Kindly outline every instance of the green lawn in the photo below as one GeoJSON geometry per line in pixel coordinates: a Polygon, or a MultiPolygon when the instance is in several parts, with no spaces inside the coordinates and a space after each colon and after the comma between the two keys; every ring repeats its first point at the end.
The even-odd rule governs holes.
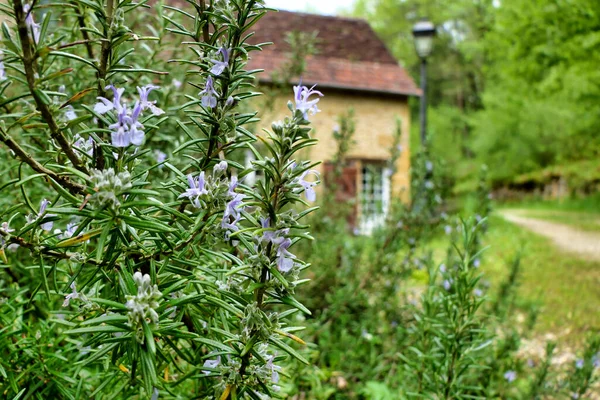
{"type": "MultiPolygon", "coordinates": [[[[510,223],[498,216],[491,216],[490,221],[490,228],[485,238],[485,245],[489,247],[484,254],[482,269],[485,279],[491,282],[490,297],[495,295],[501,282],[505,280],[509,271],[509,265],[518,251],[522,249],[520,285],[518,289],[518,305],[537,304],[541,309],[535,329],[535,333],[567,333],[560,341],[581,342],[589,331],[600,329],[600,262],[591,261],[575,258],[556,249],[549,240],[510,223]]],[[[433,243],[437,259],[443,259],[447,244],[440,239],[433,243]]]]}

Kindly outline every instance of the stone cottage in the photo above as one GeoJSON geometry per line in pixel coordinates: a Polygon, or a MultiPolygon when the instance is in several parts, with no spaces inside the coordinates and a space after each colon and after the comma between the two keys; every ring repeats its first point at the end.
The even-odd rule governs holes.
{"type": "MultiPolygon", "coordinates": [[[[410,116],[408,102],[409,96],[417,96],[421,93],[411,78],[391,54],[365,20],[280,11],[268,13],[255,27],[256,33],[252,41],[256,43],[274,42],[262,51],[253,53],[250,68],[265,69],[258,75],[261,85],[273,84],[276,75],[290,58],[290,45],[285,41],[290,32],[302,32],[315,35],[316,53],[305,58],[305,69],[301,77],[293,78],[289,84],[297,84],[301,78],[304,85],[311,86],[315,84],[324,95],[318,106],[323,111],[310,118],[319,144],[311,149],[310,159],[323,161],[319,171],[326,176],[328,172],[328,161],[332,159],[336,150],[333,133],[340,115],[353,108],[356,127],[354,138],[355,142],[349,153],[349,162],[345,169],[339,187],[343,189],[342,200],[355,199],[355,220],[361,231],[368,232],[383,221],[394,196],[406,201],[409,197],[409,138],[410,116]],[[391,179],[388,164],[398,117],[402,122],[402,154],[397,163],[396,172],[391,179]]],[[[274,103],[277,108],[268,116],[268,120],[278,120],[289,114],[285,104],[294,96],[290,93],[281,93],[274,103]]]]}

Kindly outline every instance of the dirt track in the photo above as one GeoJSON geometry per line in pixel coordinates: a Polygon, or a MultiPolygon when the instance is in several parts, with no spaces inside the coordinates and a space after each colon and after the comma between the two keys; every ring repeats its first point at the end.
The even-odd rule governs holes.
{"type": "Polygon", "coordinates": [[[522,215],[523,211],[519,210],[504,210],[499,213],[507,220],[523,227],[531,231],[544,236],[552,240],[557,247],[567,252],[576,254],[587,259],[600,260],[600,234],[579,230],[570,226],[562,224],[524,216],[522,215]]]}

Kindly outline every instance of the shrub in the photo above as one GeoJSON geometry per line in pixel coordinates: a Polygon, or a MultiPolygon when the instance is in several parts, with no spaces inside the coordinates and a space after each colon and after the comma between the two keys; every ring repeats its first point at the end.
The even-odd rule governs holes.
{"type": "Polygon", "coordinates": [[[296,159],[298,151],[313,144],[308,118],[316,111],[320,92],[296,86],[289,116],[258,137],[249,128],[257,119],[248,102],[255,96],[253,72],[245,69],[249,55],[261,47],[247,43],[252,25],[267,12],[262,1],[238,0],[191,3],[185,10],[158,4],[153,11],[145,2],[78,0],[67,3],[35,3],[31,5],[15,0],[0,8],[10,21],[3,24],[3,48],[0,81],[0,103],[5,111],[0,120],[2,185],[0,242],[3,265],[0,274],[0,393],[11,398],[147,398],[187,396],[197,398],[263,398],[277,393],[287,354],[306,363],[292,342],[302,343],[289,316],[308,311],[295,297],[295,289],[304,282],[299,275],[309,265],[292,253],[295,243],[311,238],[301,220],[315,209],[296,206],[314,198],[314,163],[296,159]],[[253,151],[256,159],[248,170],[237,161],[245,150],[253,151]],[[253,185],[243,177],[257,169],[268,178],[253,185]],[[262,155],[254,144],[258,138],[263,145],[262,155]]]}

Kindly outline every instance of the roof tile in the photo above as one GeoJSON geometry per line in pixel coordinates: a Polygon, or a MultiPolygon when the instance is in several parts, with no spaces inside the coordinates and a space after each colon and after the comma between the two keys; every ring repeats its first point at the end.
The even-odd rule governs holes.
{"type": "Polygon", "coordinates": [[[258,76],[261,81],[269,82],[273,73],[279,70],[287,58],[291,49],[285,40],[286,33],[296,31],[309,33],[317,31],[317,54],[306,59],[307,67],[303,76],[303,82],[312,84],[316,83],[323,87],[365,91],[398,95],[420,95],[420,91],[412,79],[394,58],[365,20],[280,11],[269,13],[255,25],[256,33],[251,39],[252,43],[274,42],[272,46],[266,46],[262,52],[255,52],[251,54],[250,68],[266,70],[258,76]]]}

